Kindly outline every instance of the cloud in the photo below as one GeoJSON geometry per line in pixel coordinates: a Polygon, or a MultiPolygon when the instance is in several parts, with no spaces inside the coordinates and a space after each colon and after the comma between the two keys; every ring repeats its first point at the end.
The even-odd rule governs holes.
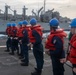
{"type": "Polygon", "coordinates": [[[48,0],[50,1],[46,1],[52,3],[61,4],[68,3],[70,1],[68,0],[50,0],[52,1],[48,0]]]}
{"type": "MultiPolygon", "coordinates": [[[[59,11],[62,16],[66,16],[72,18],[76,16],[76,0],[46,0],[46,10],[50,9],[55,8],[55,11],[59,11]]],[[[45,0],[11,0],[13,1],[7,0],[0,0],[0,9],[5,10],[4,7],[5,3],[6,3],[11,6],[11,7],[13,10],[16,9],[18,11],[16,12],[22,14],[22,9],[24,5],[28,8],[27,13],[28,15],[31,14],[32,9],[36,10],[35,11],[39,9],[39,8],[43,6],[43,1],[45,0]]]]}

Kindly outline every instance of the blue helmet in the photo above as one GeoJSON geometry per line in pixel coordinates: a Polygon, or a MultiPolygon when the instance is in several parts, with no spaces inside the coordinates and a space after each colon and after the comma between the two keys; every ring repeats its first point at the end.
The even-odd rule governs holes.
{"type": "Polygon", "coordinates": [[[72,27],[76,27],[76,18],[75,18],[71,21],[70,26],[72,27]]]}
{"type": "Polygon", "coordinates": [[[37,24],[37,20],[34,18],[33,17],[30,21],[31,26],[32,25],[36,25],[37,24]]]}
{"type": "Polygon", "coordinates": [[[28,25],[28,23],[25,19],[22,23],[24,25],[28,25]]]}
{"type": "Polygon", "coordinates": [[[59,21],[55,18],[54,18],[50,20],[49,23],[51,27],[58,27],[59,23],[59,21]]]}
{"type": "Polygon", "coordinates": [[[7,23],[7,27],[10,27],[12,25],[9,23],[7,23]]]}
{"type": "Polygon", "coordinates": [[[15,27],[16,25],[16,23],[12,23],[12,26],[15,27]]]}
{"type": "Polygon", "coordinates": [[[19,22],[18,25],[22,26],[22,22],[19,22]]]}

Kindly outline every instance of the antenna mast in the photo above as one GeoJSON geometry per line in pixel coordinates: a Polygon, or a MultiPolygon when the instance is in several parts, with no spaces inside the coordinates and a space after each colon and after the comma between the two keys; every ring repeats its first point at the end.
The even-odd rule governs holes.
{"type": "Polygon", "coordinates": [[[44,12],[45,14],[46,6],[46,0],[44,0],[44,12]]]}

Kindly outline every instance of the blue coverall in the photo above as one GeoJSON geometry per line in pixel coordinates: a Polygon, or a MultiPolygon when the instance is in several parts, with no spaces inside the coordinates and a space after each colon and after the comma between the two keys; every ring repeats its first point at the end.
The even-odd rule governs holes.
{"type": "Polygon", "coordinates": [[[24,36],[23,35],[22,42],[22,52],[25,62],[25,64],[28,64],[29,63],[29,59],[28,48],[29,39],[28,36],[28,31],[27,30],[23,30],[23,32],[22,32],[24,36]]]}
{"type": "Polygon", "coordinates": [[[9,36],[6,42],[7,50],[7,51],[11,51],[8,49],[11,48],[11,38],[9,36]]]}
{"type": "Polygon", "coordinates": [[[59,37],[55,36],[54,37],[52,40],[52,44],[54,44],[56,49],[57,50],[50,50],[50,56],[52,60],[53,74],[54,75],[64,75],[64,64],[60,63],[60,59],[63,58],[65,58],[65,51],[63,49],[63,43],[61,39],[59,37]]]}
{"type": "Polygon", "coordinates": [[[44,58],[43,53],[44,49],[43,51],[42,39],[38,32],[35,30],[34,31],[33,29],[32,34],[35,38],[36,42],[34,43],[33,44],[33,52],[36,62],[37,66],[36,70],[40,72],[42,71],[43,66],[44,62],[44,58]]]}
{"type": "Polygon", "coordinates": [[[14,54],[14,51],[17,50],[17,54],[19,54],[19,50],[18,43],[19,43],[18,39],[15,39],[16,37],[17,30],[13,30],[12,33],[13,31],[14,36],[12,36],[11,45],[12,54],[14,54]]]}

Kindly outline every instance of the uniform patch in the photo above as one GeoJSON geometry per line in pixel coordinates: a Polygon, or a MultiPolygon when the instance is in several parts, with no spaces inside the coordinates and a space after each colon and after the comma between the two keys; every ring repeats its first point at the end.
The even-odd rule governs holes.
{"type": "Polygon", "coordinates": [[[25,29],[23,32],[24,35],[25,31],[25,29]]]}
{"type": "Polygon", "coordinates": [[[56,38],[53,42],[54,45],[56,42],[56,38]]]}

